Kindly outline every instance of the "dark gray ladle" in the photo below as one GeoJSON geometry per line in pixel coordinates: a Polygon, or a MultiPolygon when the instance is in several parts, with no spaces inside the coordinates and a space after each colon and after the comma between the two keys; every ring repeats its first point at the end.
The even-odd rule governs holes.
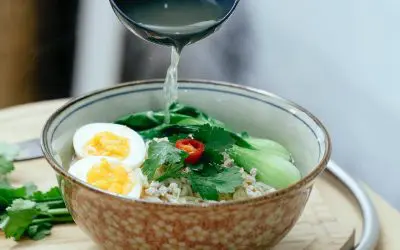
{"type": "MultiPolygon", "coordinates": [[[[210,35],[216,31],[231,15],[235,9],[239,1],[240,0],[232,0],[232,5],[228,12],[221,18],[208,26],[205,26],[204,29],[198,29],[192,32],[186,32],[182,33],[162,31],[150,28],[134,20],[127,15],[120,7],[121,0],[110,0],[111,5],[115,13],[118,18],[124,25],[127,28],[133,33],[144,40],[152,42],[158,44],[170,46],[175,46],[178,51],[179,51],[186,45],[194,43],[210,35]]],[[[129,0],[134,1],[136,0],[129,0]]]]}

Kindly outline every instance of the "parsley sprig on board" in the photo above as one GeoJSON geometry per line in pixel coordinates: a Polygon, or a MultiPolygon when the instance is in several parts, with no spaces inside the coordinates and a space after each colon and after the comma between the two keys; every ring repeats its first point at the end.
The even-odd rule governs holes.
{"type": "Polygon", "coordinates": [[[38,191],[36,186],[32,183],[28,183],[23,186],[19,187],[12,186],[9,182],[7,176],[14,170],[13,159],[19,151],[11,145],[0,143],[0,228],[4,233],[7,238],[13,238],[17,241],[21,239],[25,236],[34,240],[39,240],[45,237],[51,233],[51,229],[54,224],[61,223],[68,223],[73,222],[72,218],[65,206],[62,196],[58,187],[52,187],[49,191],[45,192],[38,191]]]}

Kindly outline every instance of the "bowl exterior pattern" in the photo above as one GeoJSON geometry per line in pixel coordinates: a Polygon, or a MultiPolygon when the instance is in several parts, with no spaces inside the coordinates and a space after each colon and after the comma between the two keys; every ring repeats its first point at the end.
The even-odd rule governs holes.
{"type": "Polygon", "coordinates": [[[143,204],[116,198],[112,196],[102,196],[92,190],[87,189],[61,176],[61,188],[68,208],[77,224],[97,243],[105,249],[121,250],[130,249],[199,249],[203,250],[212,249],[268,249],[277,244],[292,228],[302,213],[312,188],[311,183],[306,183],[302,189],[278,198],[261,200],[256,203],[252,202],[205,208],[198,207],[178,206],[161,207],[156,204],[143,204]]]}

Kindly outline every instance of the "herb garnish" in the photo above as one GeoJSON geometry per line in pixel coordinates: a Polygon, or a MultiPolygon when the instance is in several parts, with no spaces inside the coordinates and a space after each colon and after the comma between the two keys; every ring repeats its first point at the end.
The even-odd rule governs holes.
{"type": "Polygon", "coordinates": [[[182,162],[187,157],[187,153],[174,147],[171,143],[162,141],[163,142],[157,142],[153,141],[149,143],[148,152],[148,157],[145,161],[143,165],[142,171],[147,176],[149,180],[153,180],[157,169],[162,166],[166,169],[176,169],[177,164],[181,169],[183,166],[182,162]]]}
{"type": "Polygon", "coordinates": [[[242,176],[238,167],[232,167],[230,168],[226,168],[221,172],[214,175],[208,176],[203,176],[195,172],[191,172],[188,177],[191,182],[193,191],[199,193],[202,198],[210,200],[218,200],[220,194],[226,194],[233,193],[236,187],[240,186],[243,182],[242,176]]]}
{"type": "Polygon", "coordinates": [[[21,187],[15,187],[10,184],[7,177],[14,169],[12,161],[18,151],[11,145],[0,143],[0,228],[5,234],[7,238],[13,237],[17,241],[25,236],[34,240],[40,240],[51,233],[52,225],[56,223],[65,223],[74,222],[66,207],[58,187],[53,187],[47,192],[38,191],[36,185],[28,183],[21,187]]]}
{"type": "MultiPolygon", "coordinates": [[[[228,131],[221,127],[207,123],[199,126],[194,127],[193,133],[191,136],[205,144],[205,151],[198,163],[192,165],[184,162],[188,154],[185,152],[176,148],[171,142],[160,142],[152,141],[149,143],[148,156],[143,166],[143,173],[146,174],[149,180],[153,180],[162,181],[171,178],[187,177],[191,183],[193,191],[197,192],[203,199],[212,200],[219,200],[219,194],[226,193],[233,193],[237,187],[243,183],[243,179],[239,168],[233,167],[228,169],[222,167],[224,158],[222,154],[234,145],[235,140],[228,131]],[[156,176],[156,172],[161,172],[162,175],[156,176]]],[[[182,138],[184,134],[180,130],[179,134],[171,134],[172,142],[177,137],[182,138]]],[[[190,134],[186,134],[187,139],[190,134]]]]}
{"type": "Polygon", "coordinates": [[[127,126],[139,132],[144,139],[149,140],[156,138],[168,137],[169,141],[157,146],[157,142],[150,142],[150,148],[159,148],[148,155],[144,169],[150,180],[154,179],[161,181],[170,178],[187,177],[191,183],[192,189],[204,199],[218,200],[220,194],[234,192],[236,187],[242,184],[242,176],[238,168],[229,168],[229,172],[224,165],[224,154],[233,159],[235,164],[249,173],[253,168],[257,168],[257,180],[276,188],[284,188],[300,179],[301,175],[299,171],[293,163],[291,155],[283,146],[276,142],[268,139],[251,137],[247,132],[237,133],[233,132],[223,123],[209,116],[196,108],[179,103],[174,103],[169,108],[171,119],[169,124],[163,124],[164,112],[141,112],[125,116],[116,122],[127,126]],[[197,140],[205,145],[201,158],[193,164],[184,163],[185,157],[171,150],[177,141],[189,138],[197,140]],[[159,153],[164,157],[157,156],[156,150],[164,151],[159,153]]]}

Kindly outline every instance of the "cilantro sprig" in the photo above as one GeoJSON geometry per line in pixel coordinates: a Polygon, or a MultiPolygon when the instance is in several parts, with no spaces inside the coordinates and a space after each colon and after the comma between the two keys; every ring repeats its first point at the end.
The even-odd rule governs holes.
{"type": "Polygon", "coordinates": [[[188,176],[192,186],[193,191],[199,193],[203,199],[212,200],[218,200],[220,194],[227,194],[235,192],[235,188],[239,186],[243,183],[243,179],[238,167],[232,167],[230,168],[226,168],[221,172],[214,175],[208,176],[203,176],[195,172],[191,172],[188,176]]]}
{"type": "Polygon", "coordinates": [[[6,143],[0,142],[0,182],[4,182],[4,175],[5,175],[13,171],[14,169],[13,161],[14,157],[18,155],[19,150],[17,146],[8,144],[6,143]]]}
{"type": "Polygon", "coordinates": [[[222,153],[229,149],[235,142],[234,138],[231,136],[230,132],[226,131],[224,128],[210,125],[206,124],[199,127],[196,133],[194,133],[193,137],[205,143],[205,150],[203,158],[203,162],[208,165],[222,164],[224,159],[222,153]]]}
{"type": "Polygon", "coordinates": [[[156,172],[160,167],[164,168],[166,173],[172,177],[171,173],[167,173],[172,170],[175,172],[179,171],[183,166],[183,161],[188,155],[187,153],[174,147],[171,143],[167,142],[159,142],[153,141],[149,143],[148,152],[148,157],[145,161],[142,169],[143,173],[147,176],[149,180],[153,180],[156,172]]]}
{"type": "Polygon", "coordinates": [[[64,223],[71,223],[73,220],[66,207],[58,187],[54,187],[47,192],[35,191],[34,193],[30,193],[26,187],[19,187],[17,188],[9,186],[0,188],[0,199],[2,202],[0,205],[0,228],[5,234],[7,238],[11,237],[18,242],[24,235],[34,240],[39,240],[50,234],[53,224],[64,223]]]}
{"type": "Polygon", "coordinates": [[[28,183],[23,186],[17,187],[11,185],[8,179],[8,175],[14,170],[13,159],[18,153],[17,149],[11,145],[0,143],[0,228],[4,233],[7,238],[13,238],[17,241],[25,237],[35,240],[39,240],[50,234],[53,224],[60,223],[71,223],[73,220],[66,207],[60,191],[58,187],[54,187],[46,192],[37,191],[37,186],[32,183],[28,183]]]}

